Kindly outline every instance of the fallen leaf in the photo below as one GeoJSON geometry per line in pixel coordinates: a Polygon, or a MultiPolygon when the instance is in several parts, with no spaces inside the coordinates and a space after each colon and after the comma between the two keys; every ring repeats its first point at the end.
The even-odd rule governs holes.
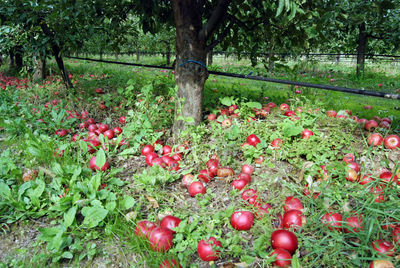
{"type": "Polygon", "coordinates": [[[150,196],[146,195],[145,195],[147,199],[150,203],[152,207],[156,209],[157,208],[159,208],[159,205],[156,199],[150,196]]]}

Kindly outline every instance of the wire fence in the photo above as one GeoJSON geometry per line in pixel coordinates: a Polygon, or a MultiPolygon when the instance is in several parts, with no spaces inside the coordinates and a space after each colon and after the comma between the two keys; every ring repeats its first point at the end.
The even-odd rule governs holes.
{"type": "MultiPolygon", "coordinates": [[[[260,81],[276,83],[290,85],[306,87],[334,91],[343,92],[361,95],[379,97],[383,98],[396,100],[400,100],[400,94],[395,94],[383,92],[373,91],[335,86],[329,85],[316,84],[312,83],[295,81],[280,79],[270,78],[261,76],[245,75],[232,73],[213,71],[209,71],[207,73],[221,76],[260,81]]],[[[70,56],[66,58],[106,63],[131,66],[151,68],[166,69],[172,70],[173,68],[168,66],[164,66],[143,64],[132,63],[115,61],[95,59],[70,56]]]]}

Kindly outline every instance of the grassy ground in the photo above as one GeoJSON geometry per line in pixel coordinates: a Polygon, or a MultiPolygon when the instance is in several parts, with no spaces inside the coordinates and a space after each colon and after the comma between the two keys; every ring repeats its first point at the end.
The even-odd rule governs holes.
{"type": "MultiPolygon", "coordinates": [[[[172,73],[162,71],[69,60],[67,67],[72,72],[77,94],[66,90],[57,77],[49,78],[48,82],[25,89],[12,86],[0,92],[0,168],[0,266],[116,266],[157,267],[164,259],[175,258],[185,267],[234,266],[268,267],[275,260],[269,256],[272,251],[270,239],[272,233],[279,224],[278,214],[283,214],[282,204],[289,195],[301,199],[307,223],[295,233],[300,244],[292,260],[293,267],[367,267],[372,260],[385,258],[400,266],[398,257],[382,257],[371,246],[372,241],[382,239],[393,242],[392,226],[400,224],[400,212],[399,185],[382,186],[378,176],[385,170],[396,173],[399,169],[400,151],[368,146],[366,142],[369,133],[353,121],[326,117],[325,109],[349,109],[360,118],[392,117],[392,130],[377,129],[384,136],[398,131],[399,113],[398,102],[331,92],[302,89],[302,94],[295,94],[293,88],[258,82],[212,77],[207,81],[205,99],[205,116],[210,112],[217,112],[225,105],[236,103],[240,110],[240,118],[231,117],[232,126],[225,127],[215,122],[207,122],[183,132],[177,140],[172,140],[170,129],[172,122],[175,92],[172,73]],[[256,218],[250,231],[235,231],[230,224],[231,214],[237,210],[260,211],[241,199],[241,192],[233,189],[231,183],[233,179],[217,177],[207,184],[206,194],[192,198],[181,184],[182,175],[189,173],[197,175],[214,153],[219,157],[221,165],[231,167],[238,175],[243,164],[252,164],[255,168],[251,183],[245,187],[257,190],[260,202],[271,204],[270,212],[261,218],[256,218]],[[112,127],[122,127],[123,134],[109,142],[100,136],[101,148],[95,154],[99,159],[109,162],[111,168],[105,172],[92,172],[87,165],[91,156],[85,141],[71,142],[72,134],[78,134],[86,138],[88,131],[79,129],[80,118],[68,118],[68,111],[88,111],[88,117],[112,127]],[[137,222],[143,218],[158,223],[165,215],[173,215],[182,219],[173,240],[174,246],[166,253],[153,252],[146,241],[134,235],[137,222]],[[188,147],[176,171],[147,166],[140,150],[144,144],[153,144],[158,138],[175,148],[183,143],[188,147]],[[345,220],[353,214],[362,215],[362,230],[356,233],[331,230],[321,222],[322,215],[330,211],[340,213],[345,220]],[[303,107],[297,121],[291,121],[275,107],[267,117],[252,121],[246,119],[254,114],[253,107],[272,101],[279,104],[287,101],[291,108],[303,107]],[[196,254],[197,242],[212,235],[222,242],[220,259],[211,263],[201,261],[196,254]],[[346,153],[353,153],[361,169],[359,176],[370,174],[375,180],[366,186],[345,180],[348,171],[342,160],[346,153]],[[262,141],[257,147],[241,147],[249,134],[256,134],[262,141]],[[21,178],[28,170],[38,170],[37,178],[24,183],[21,178]],[[300,133],[305,127],[315,133],[309,140],[302,140],[300,133]],[[273,149],[270,144],[275,138],[281,138],[284,142],[281,148],[273,149]],[[60,128],[72,130],[66,136],[60,137],[54,134],[60,128]],[[302,193],[306,190],[320,195],[315,199],[302,193]],[[327,176],[321,176],[321,165],[326,165],[327,176]],[[95,94],[95,88],[102,88],[106,94],[95,94]],[[261,154],[265,160],[261,163],[254,162],[261,154]],[[119,122],[120,116],[126,116],[126,124],[119,122]],[[369,192],[381,186],[382,193],[369,192]],[[365,110],[364,105],[372,105],[374,110],[365,110]],[[118,147],[122,139],[130,143],[118,147]]],[[[361,86],[368,83],[354,78],[346,67],[340,72],[332,72],[334,79],[341,85],[361,86]]],[[[250,68],[240,62],[214,68],[232,68],[232,72],[247,72],[250,68]]],[[[371,73],[370,89],[383,78],[392,79],[389,73],[371,73]]],[[[393,77],[394,86],[381,89],[394,91],[397,73],[393,77]]],[[[319,73],[330,67],[318,65],[319,73]]],[[[307,73],[318,72],[309,66],[307,73]]],[[[310,80],[327,79],[307,76],[310,80]]],[[[398,243],[395,250],[400,251],[398,243]]]]}

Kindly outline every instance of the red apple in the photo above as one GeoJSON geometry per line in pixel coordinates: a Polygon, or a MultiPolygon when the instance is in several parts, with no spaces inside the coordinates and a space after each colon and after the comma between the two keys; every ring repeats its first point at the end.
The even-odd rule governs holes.
{"type": "Polygon", "coordinates": [[[335,118],[337,116],[337,112],[334,110],[328,110],[326,114],[329,118],[330,117],[335,118]]]}
{"type": "Polygon", "coordinates": [[[338,214],[339,213],[328,212],[321,218],[321,222],[331,230],[336,229],[334,230],[341,231],[342,229],[342,215],[338,214]]]}
{"type": "Polygon", "coordinates": [[[302,133],[302,139],[306,139],[306,140],[308,139],[313,135],[315,134],[311,131],[307,129],[304,129],[302,133]]]}
{"type": "Polygon", "coordinates": [[[283,142],[280,138],[276,138],[278,139],[274,139],[271,144],[273,148],[280,148],[282,146],[283,142]]]}
{"type": "Polygon", "coordinates": [[[392,134],[393,135],[389,135],[383,140],[385,148],[390,149],[400,148],[400,137],[396,135],[392,134]]]}
{"type": "Polygon", "coordinates": [[[374,120],[370,120],[366,122],[364,126],[365,129],[369,131],[373,130],[378,127],[378,123],[374,120]]]}
{"type": "Polygon", "coordinates": [[[276,248],[271,254],[270,256],[276,255],[275,260],[273,264],[277,266],[278,267],[290,267],[291,263],[292,256],[290,252],[284,249],[280,248],[276,248]]]}
{"type": "Polygon", "coordinates": [[[298,241],[296,236],[293,232],[286,230],[276,230],[272,233],[271,238],[271,244],[272,248],[276,249],[279,248],[284,249],[290,252],[290,254],[293,254],[296,250],[298,246],[298,241]]]}
{"type": "Polygon", "coordinates": [[[259,138],[254,134],[249,135],[246,139],[246,142],[251,145],[255,147],[256,147],[257,144],[261,142],[259,138]]]}
{"type": "Polygon", "coordinates": [[[377,146],[381,145],[383,141],[383,137],[379,134],[378,133],[375,133],[371,134],[368,138],[368,145],[373,146],[377,146]]]}
{"type": "Polygon", "coordinates": [[[204,239],[199,242],[197,248],[197,252],[201,260],[206,261],[214,261],[218,260],[220,253],[220,248],[222,248],[222,245],[220,241],[213,237],[208,238],[210,239],[204,239]]]}
{"type": "Polygon", "coordinates": [[[371,244],[374,250],[378,252],[379,255],[383,255],[382,254],[393,257],[395,254],[395,249],[393,245],[389,242],[381,239],[382,240],[376,240],[371,242],[371,244]]]}
{"type": "Polygon", "coordinates": [[[253,214],[249,211],[237,211],[233,213],[231,217],[231,224],[234,229],[239,230],[249,230],[252,226],[254,222],[254,218],[253,214]]]}

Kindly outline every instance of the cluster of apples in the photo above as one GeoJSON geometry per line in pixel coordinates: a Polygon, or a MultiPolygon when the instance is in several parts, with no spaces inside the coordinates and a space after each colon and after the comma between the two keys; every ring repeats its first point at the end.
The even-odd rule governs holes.
{"type": "Polygon", "coordinates": [[[386,149],[388,149],[392,150],[398,148],[400,148],[400,137],[394,134],[386,136],[384,139],[381,134],[377,133],[373,133],[368,136],[367,141],[368,145],[375,147],[380,146],[383,144],[386,149]]]}
{"type": "MultiPolygon", "coordinates": [[[[173,237],[176,232],[174,228],[178,227],[181,221],[181,219],[175,216],[167,215],[158,224],[147,220],[143,220],[138,222],[135,230],[135,235],[141,239],[149,242],[150,246],[153,251],[162,252],[166,252],[173,247],[173,237]]],[[[159,268],[174,267],[182,267],[179,262],[173,259],[166,259],[160,264],[159,268]]]]}
{"type": "MultiPolygon", "coordinates": [[[[379,175],[379,185],[374,187],[370,187],[369,192],[375,198],[375,202],[384,202],[386,198],[383,192],[383,189],[388,186],[390,187],[394,184],[400,185],[400,179],[399,181],[400,173],[400,169],[394,174],[387,170],[383,170],[379,175]]],[[[345,155],[343,159],[348,165],[348,173],[346,179],[347,180],[352,182],[356,182],[368,188],[370,183],[376,180],[371,173],[367,174],[362,177],[359,175],[360,167],[356,161],[354,154],[348,153],[350,154],[345,155]]]]}
{"type": "Polygon", "coordinates": [[[145,161],[147,165],[151,167],[155,165],[161,166],[163,168],[167,168],[172,171],[177,171],[181,168],[179,166],[179,162],[183,159],[184,154],[183,153],[188,149],[187,145],[182,144],[178,146],[174,151],[170,145],[164,145],[162,141],[158,140],[152,145],[148,144],[142,147],[141,154],[145,157],[145,161]],[[155,148],[156,144],[162,145],[161,157],[155,152],[155,148]]]}
{"type": "Polygon", "coordinates": [[[27,85],[29,81],[27,78],[21,79],[14,77],[10,76],[6,76],[2,73],[0,73],[0,87],[3,91],[4,90],[9,86],[16,86],[16,88],[27,88],[27,85]]]}

